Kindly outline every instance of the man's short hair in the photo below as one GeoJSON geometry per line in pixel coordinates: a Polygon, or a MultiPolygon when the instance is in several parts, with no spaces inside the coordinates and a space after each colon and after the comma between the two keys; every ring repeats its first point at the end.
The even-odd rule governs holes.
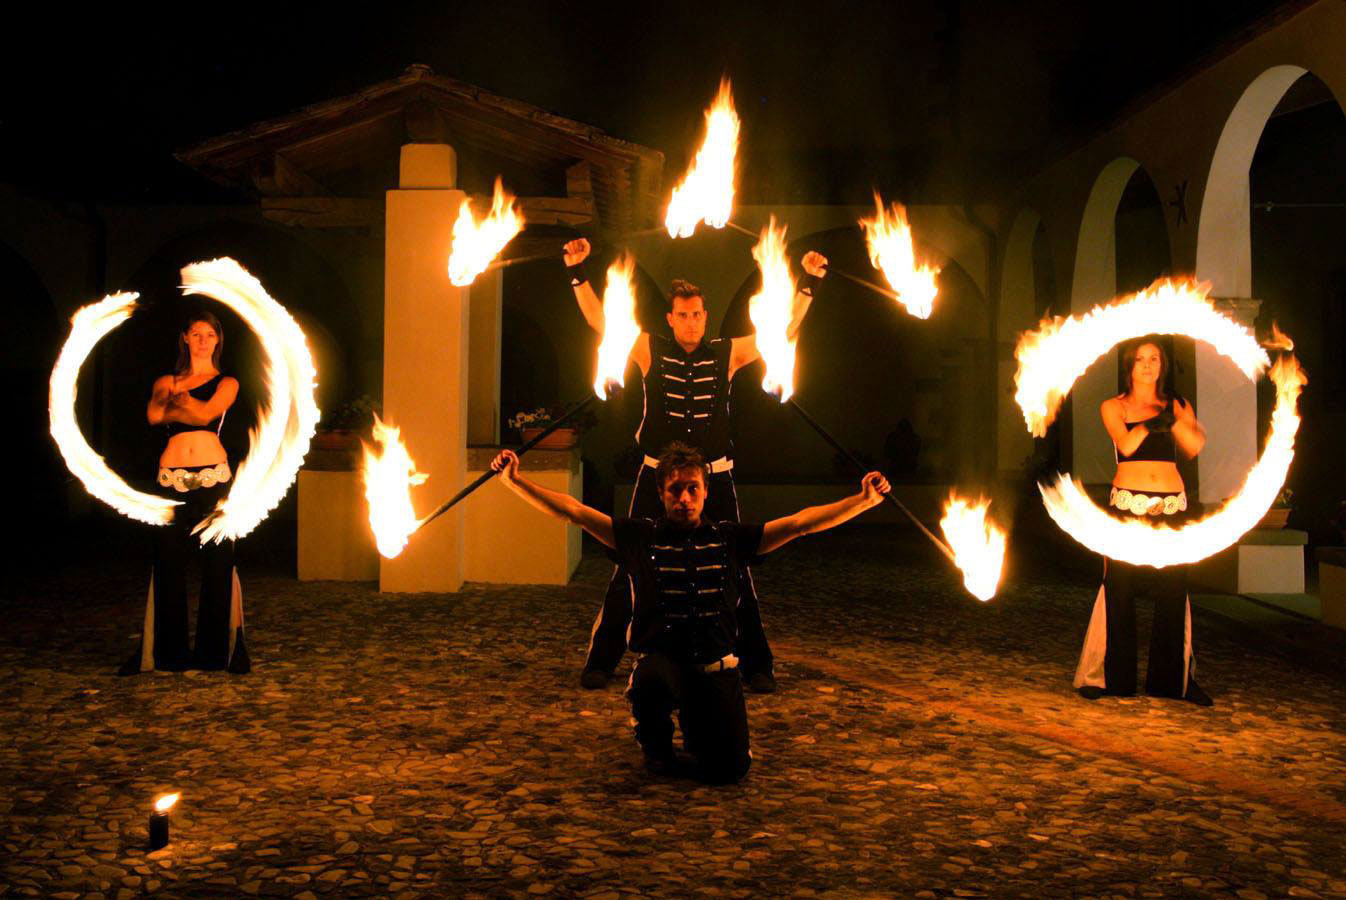
{"type": "Polygon", "coordinates": [[[700,298],[704,308],[705,298],[703,291],[697,286],[683,279],[674,279],[671,284],[669,303],[670,312],[673,306],[673,301],[677,299],[700,298]]]}
{"type": "Polygon", "coordinates": [[[667,480],[677,472],[686,469],[696,469],[701,472],[703,483],[708,483],[710,470],[701,452],[684,443],[675,441],[666,446],[659,457],[656,473],[658,487],[662,491],[667,480]]]}

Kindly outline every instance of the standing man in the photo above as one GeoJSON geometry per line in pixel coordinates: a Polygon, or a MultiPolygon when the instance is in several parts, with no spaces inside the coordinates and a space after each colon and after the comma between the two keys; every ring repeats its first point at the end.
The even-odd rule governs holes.
{"type": "Polygon", "coordinates": [[[518,474],[518,458],[511,450],[502,451],[491,464],[506,487],[540,510],[578,525],[616,552],[630,574],[633,596],[628,646],[638,655],[627,691],[647,769],[657,774],[675,774],[679,765],[673,749],[672,711],[677,708],[686,749],[696,761],[698,777],[711,784],[735,783],[745,775],[751,763],[747,718],[738,660],[734,654],[738,612],[743,609],[738,593],[746,580],[738,576],[750,561],[802,535],[830,529],[881,503],[890,486],[878,471],[864,476],[860,492],[830,504],[808,508],[762,525],[713,520],[706,516],[707,502],[716,490],[707,461],[692,447],[675,442],[658,458],[652,475],[661,509],[653,518],[613,518],[564,494],[546,489],[518,474]]]}
{"type": "MultiPolygon", "coordinates": [[[[657,518],[662,509],[655,472],[658,453],[675,440],[697,449],[708,462],[711,500],[706,515],[717,521],[738,521],[739,513],[733,477],[733,449],[730,435],[729,398],[731,380],[739,370],[760,358],[754,335],[730,339],[706,339],[706,308],[703,292],[688,281],[673,280],[667,316],[673,339],[642,332],[634,343],[629,357],[642,371],[644,391],[644,416],[635,437],[645,457],[634,487],[628,515],[638,518],[657,518]]],[[[589,689],[606,686],[624,652],[632,607],[632,586],[627,567],[619,561],[595,622],[580,684],[589,689]]],[[[744,565],[740,571],[737,654],[741,661],[744,679],[753,691],[765,694],[775,690],[773,657],[762,626],[760,611],[750,571],[744,565]]],[[[591,327],[601,335],[604,327],[602,303],[589,280],[585,267],[591,246],[585,238],[566,243],[564,259],[579,307],[591,327]]],[[[800,261],[806,273],[794,299],[789,335],[795,337],[811,302],[814,289],[826,272],[827,258],[812,250],[800,261]]]]}

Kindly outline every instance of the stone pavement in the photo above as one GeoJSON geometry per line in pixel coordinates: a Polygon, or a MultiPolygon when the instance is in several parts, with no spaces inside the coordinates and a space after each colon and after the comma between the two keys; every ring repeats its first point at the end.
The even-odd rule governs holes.
{"type": "Polygon", "coordinates": [[[1213,710],[1147,697],[1084,702],[1069,685],[1096,582],[1018,560],[1001,595],[985,606],[965,594],[939,557],[907,529],[855,526],[786,547],[756,573],[778,659],[779,694],[749,697],[755,764],[742,785],[719,789],[645,774],[619,687],[585,693],[575,686],[590,623],[609,567],[591,555],[567,588],[470,587],[458,595],[381,596],[369,585],[300,582],[242,571],[255,672],[245,677],[197,673],[113,677],[142,615],[147,561],[86,566],[43,580],[24,576],[3,606],[0,666],[0,895],[65,897],[200,896],[952,896],[1346,896],[1346,640],[1316,625],[1256,632],[1198,611],[1195,624],[1200,681],[1217,700],[1213,710]],[[146,821],[153,797],[180,789],[169,848],[146,852],[146,821]]]}

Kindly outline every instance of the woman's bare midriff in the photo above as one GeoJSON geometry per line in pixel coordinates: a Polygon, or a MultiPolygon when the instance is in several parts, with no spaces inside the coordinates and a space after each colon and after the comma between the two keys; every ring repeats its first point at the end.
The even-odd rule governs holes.
{"type": "Polygon", "coordinates": [[[227,461],[227,454],[217,435],[212,431],[190,431],[177,434],[169,438],[168,442],[159,460],[160,467],[173,468],[214,465],[227,461]]]}
{"type": "Polygon", "coordinates": [[[1124,461],[1118,463],[1116,473],[1112,482],[1113,486],[1135,492],[1180,492],[1186,490],[1176,463],[1165,461],[1124,461]]]}

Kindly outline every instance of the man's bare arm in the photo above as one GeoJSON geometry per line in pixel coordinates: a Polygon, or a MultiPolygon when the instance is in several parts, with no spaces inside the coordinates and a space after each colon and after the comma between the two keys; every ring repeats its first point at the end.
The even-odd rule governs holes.
{"type": "Polygon", "coordinates": [[[765,554],[802,535],[820,532],[834,527],[881,503],[890,489],[889,483],[880,472],[870,472],[862,479],[860,492],[830,504],[805,508],[792,515],[768,522],[764,527],[759,553],[765,554]]]}
{"type": "MultiPolygon", "coordinates": [[[[802,259],[801,264],[810,279],[802,282],[792,301],[791,320],[787,328],[787,338],[795,340],[813,299],[812,286],[826,274],[827,259],[815,251],[809,251],[802,259]]],[[[760,351],[754,334],[732,339],[729,373],[731,379],[739,370],[760,358],[760,351]]]]}
{"type": "Polygon", "coordinates": [[[500,480],[509,489],[538,509],[554,517],[569,521],[583,528],[608,547],[615,547],[615,539],[611,517],[581,503],[571,496],[544,488],[518,474],[518,456],[511,450],[502,450],[492,463],[492,469],[500,473],[500,480]]]}

